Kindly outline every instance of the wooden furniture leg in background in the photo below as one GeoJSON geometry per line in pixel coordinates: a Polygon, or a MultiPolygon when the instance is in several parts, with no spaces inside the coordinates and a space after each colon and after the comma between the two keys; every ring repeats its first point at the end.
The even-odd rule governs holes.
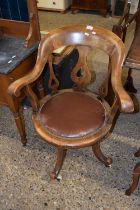
{"type": "Polygon", "coordinates": [[[133,171],[133,180],[131,186],[130,185],[129,189],[126,190],[126,195],[131,195],[131,192],[132,194],[138,185],[139,180],[140,176],[140,163],[136,164],[136,165],[133,171]]]}
{"type": "Polygon", "coordinates": [[[24,118],[22,108],[20,102],[17,100],[19,99],[13,98],[13,101],[11,97],[11,99],[9,103],[9,107],[14,116],[15,122],[20,135],[22,144],[25,146],[27,142],[26,134],[25,129],[24,118]]]}
{"type": "MultiPolygon", "coordinates": [[[[139,164],[138,162],[134,168],[133,173],[133,179],[132,177],[133,180],[131,186],[130,185],[129,189],[126,190],[126,195],[131,195],[131,192],[132,194],[138,185],[139,180],[140,176],[140,161],[139,164]]],[[[136,157],[140,157],[140,148],[135,154],[136,157]]]]}

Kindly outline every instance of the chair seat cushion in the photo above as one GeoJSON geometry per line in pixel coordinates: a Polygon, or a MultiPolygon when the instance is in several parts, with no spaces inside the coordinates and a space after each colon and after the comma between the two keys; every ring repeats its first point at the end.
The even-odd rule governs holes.
{"type": "Polygon", "coordinates": [[[130,49],[126,58],[125,65],[126,66],[130,68],[140,69],[140,28],[138,28],[135,33],[134,39],[131,45],[130,49]]]}
{"type": "Polygon", "coordinates": [[[87,94],[83,92],[75,91],[71,92],[62,92],[51,97],[47,100],[41,108],[38,115],[38,119],[45,130],[51,134],[61,138],[80,138],[95,134],[104,125],[105,119],[105,108],[103,104],[96,96],[97,95],[87,94]]]}
{"type": "Polygon", "coordinates": [[[14,69],[23,61],[35,51],[38,47],[38,43],[36,43],[32,46],[29,48],[24,47],[24,40],[20,38],[8,36],[0,36],[0,74],[7,74],[9,73],[14,69]]]}

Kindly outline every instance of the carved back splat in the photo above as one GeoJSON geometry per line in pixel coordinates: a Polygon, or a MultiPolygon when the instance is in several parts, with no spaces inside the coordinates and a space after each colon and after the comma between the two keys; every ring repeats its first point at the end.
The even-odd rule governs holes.
{"type": "Polygon", "coordinates": [[[71,73],[71,80],[72,78],[73,82],[75,82],[78,87],[78,88],[82,89],[88,85],[86,84],[89,84],[91,80],[91,71],[88,66],[87,61],[87,57],[90,50],[91,49],[87,46],[77,46],[76,49],[78,50],[79,54],[78,62],[77,63],[73,69],[71,73]],[[80,75],[78,75],[78,74],[80,70],[80,75]]]}

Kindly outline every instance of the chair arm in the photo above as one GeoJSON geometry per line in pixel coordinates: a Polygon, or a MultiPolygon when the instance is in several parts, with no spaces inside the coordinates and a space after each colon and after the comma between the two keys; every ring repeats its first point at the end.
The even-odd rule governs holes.
{"type": "Polygon", "coordinates": [[[18,79],[12,83],[11,84],[8,89],[8,92],[9,94],[17,97],[20,96],[20,93],[23,88],[28,85],[36,81],[40,76],[43,70],[44,69],[40,70],[40,69],[37,65],[36,66],[30,73],[19,79],[18,79]]]}
{"type": "Polygon", "coordinates": [[[115,71],[112,71],[111,80],[112,85],[114,92],[118,99],[119,103],[119,108],[121,112],[130,113],[128,112],[133,112],[134,110],[134,106],[133,102],[131,98],[125,90],[122,83],[121,72],[119,69],[115,69],[115,71]]]}
{"type": "Polygon", "coordinates": [[[123,86],[122,79],[122,68],[125,57],[125,47],[122,41],[118,38],[118,42],[117,43],[119,47],[115,48],[114,49],[110,58],[111,77],[111,81],[112,87],[117,98],[119,103],[119,108],[121,112],[133,112],[134,110],[134,106],[133,102],[131,98],[125,90],[123,86]]]}
{"type": "Polygon", "coordinates": [[[117,96],[119,99],[120,104],[119,107],[121,108],[119,108],[121,112],[128,113],[133,112],[134,110],[134,105],[132,100],[125,90],[124,89],[122,85],[118,85],[117,83],[118,86],[115,91],[117,96]]]}

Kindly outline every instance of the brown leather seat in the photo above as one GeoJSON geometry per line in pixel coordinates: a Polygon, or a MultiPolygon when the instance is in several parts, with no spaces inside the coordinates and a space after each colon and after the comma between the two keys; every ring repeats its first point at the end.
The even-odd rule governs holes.
{"type": "Polygon", "coordinates": [[[69,92],[62,92],[53,96],[48,99],[40,109],[39,113],[38,114],[38,119],[44,129],[44,132],[50,132],[50,134],[54,135],[61,139],[61,138],[72,139],[86,137],[90,136],[99,132],[102,127],[105,126],[106,117],[105,113],[106,113],[109,106],[107,107],[107,104],[103,103],[98,100],[98,96],[79,92],[67,91],[69,92]]]}
{"type": "Polygon", "coordinates": [[[123,88],[121,80],[121,68],[124,57],[125,50],[122,41],[114,34],[110,31],[93,26],[76,25],[54,30],[47,35],[45,39],[41,41],[36,64],[31,74],[18,80],[9,87],[9,93],[16,96],[20,95],[20,91],[24,86],[24,89],[31,100],[33,110],[33,114],[32,118],[34,127],[37,132],[46,142],[54,145],[58,148],[57,159],[55,167],[51,174],[51,178],[57,178],[63,163],[67,149],[74,148],[79,148],[91,146],[96,157],[108,167],[112,163],[112,159],[104,156],[101,150],[100,145],[101,140],[105,137],[112,127],[113,120],[119,108],[124,112],[129,112],[133,111],[133,104],[129,96],[123,88]],[[69,89],[59,90],[59,81],[55,75],[52,63],[53,59],[53,51],[57,48],[68,45],[76,46],[75,47],[79,53],[78,60],[71,73],[71,77],[75,85],[73,89],[69,89]],[[91,80],[91,72],[87,63],[87,58],[89,51],[94,47],[99,48],[108,54],[110,59],[109,67],[107,75],[101,85],[100,90],[96,94],[92,91],[87,90],[87,86],[91,80]],[[52,90],[51,95],[44,97],[42,101],[39,101],[32,89],[31,84],[37,80],[40,77],[47,62],[48,62],[50,75],[49,82],[49,88],[52,90]]]}

